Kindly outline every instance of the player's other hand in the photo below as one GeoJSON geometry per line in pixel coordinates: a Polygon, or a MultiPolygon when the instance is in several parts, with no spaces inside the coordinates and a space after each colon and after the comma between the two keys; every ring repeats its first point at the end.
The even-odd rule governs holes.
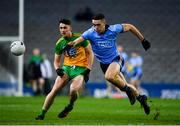
{"type": "Polygon", "coordinates": [[[57,68],[56,71],[57,75],[61,77],[64,75],[64,70],[60,68],[57,68]]]}
{"type": "Polygon", "coordinates": [[[91,70],[87,68],[84,73],[84,79],[85,83],[87,83],[89,79],[90,72],[91,70]]]}
{"type": "Polygon", "coordinates": [[[151,46],[151,43],[145,39],[143,39],[142,44],[142,45],[146,52],[151,46]]]}

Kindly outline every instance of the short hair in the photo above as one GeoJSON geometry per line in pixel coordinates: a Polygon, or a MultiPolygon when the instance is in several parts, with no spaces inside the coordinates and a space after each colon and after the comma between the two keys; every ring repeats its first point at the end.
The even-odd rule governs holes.
{"type": "Polygon", "coordinates": [[[62,23],[67,25],[71,25],[71,21],[68,19],[60,19],[59,23],[62,23]]]}
{"type": "Polygon", "coordinates": [[[95,15],[94,15],[92,19],[95,20],[100,20],[105,19],[105,18],[104,14],[100,13],[95,15]]]}

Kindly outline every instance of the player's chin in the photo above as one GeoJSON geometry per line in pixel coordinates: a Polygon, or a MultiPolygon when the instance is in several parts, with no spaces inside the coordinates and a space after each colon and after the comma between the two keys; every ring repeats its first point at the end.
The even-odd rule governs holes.
{"type": "Polygon", "coordinates": [[[95,29],[96,32],[100,33],[100,30],[99,29],[95,29]]]}
{"type": "Polygon", "coordinates": [[[67,37],[67,35],[66,34],[62,34],[63,37],[67,37]]]}
{"type": "Polygon", "coordinates": [[[66,37],[69,36],[65,33],[61,33],[61,35],[64,37],[66,37]]]}
{"type": "Polygon", "coordinates": [[[97,33],[99,34],[103,34],[104,32],[100,30],[96,30],[97,33]]]}

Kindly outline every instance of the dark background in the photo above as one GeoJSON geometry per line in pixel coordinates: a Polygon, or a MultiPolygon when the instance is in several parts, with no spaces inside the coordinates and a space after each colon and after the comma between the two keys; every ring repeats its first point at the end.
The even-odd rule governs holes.
{"type": "MultiPolygon", "coordinates": [[[[45,53],[53,64],[54,57],[54,48],[56,42],[60,36],[58,28],[58,22],[60,18],[68,18],[72,20],[73,28],[73,32],[83,32],[91,26],[91,21],[78,21],[74,18],[77,12],[87,7],[91,9],[93,13],[98,13],[100,12],[105,14],[108,24],[125,23],[131,23],[136,26],[151,43],[152,45],[151,49],[147,52],[145,52],[140,43],[139,40],[130,33],[120,34],[117,43],[124,46],[126,52],[129,54],[133,51],[137,51],[144,57],[143,74],[142,82],[147,82],[180,83],[180,68],[179,70],[180,62],[180,49],[180,0],[140,0],[136,1],[126,0],[73,0],[25,0],[24,33],[24,42],[26,45],[27,50],[24,56],[24,63],[27,64],[31,54],[32,49],[37,47],[44,53],[45,53]]],[[[1,0],[0,5],[0,36],[14,36],[18,35],[18,0],[1,0]]],[[[104,77],[96,60],[95,60],[93,69],[90,78],[90,82],[100,82],[104,81],[104,77]]],[[[1,63],[2,61],[3,54],[1,49],[0,53],[1,63]]],[[[54,79],[56,74],[54,73],[54,79]]],[[[4,48],[9,48],[5,47],[1,47],[4,48]]]]}

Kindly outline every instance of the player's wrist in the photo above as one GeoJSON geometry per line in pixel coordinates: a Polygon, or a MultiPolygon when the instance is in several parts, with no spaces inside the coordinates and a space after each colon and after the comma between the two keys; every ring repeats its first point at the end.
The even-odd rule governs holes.
{"type": "Polygon", "coordinates": [[[151,43],[147,40],[144,38],[142,41],[142,45],[146,52],[151,46],[151,43]]]}
{"type": "Polygon", "coordinates": [[[64,74],[64,70],[62,68],[58,68],[57,67],[56,72],[58,76],[63,76],[64,74]]]}
{"type": "Polygon", "coordinates": [[[86,68],[88,69],[86,70],[88,74],[92,71],[91,70],[90,68],[86,68]]]}
{"type": "Polygon", "coordinates": [[[141,43],[145,42],[146,40],[144,37],[141,41],[141,43]]]}

